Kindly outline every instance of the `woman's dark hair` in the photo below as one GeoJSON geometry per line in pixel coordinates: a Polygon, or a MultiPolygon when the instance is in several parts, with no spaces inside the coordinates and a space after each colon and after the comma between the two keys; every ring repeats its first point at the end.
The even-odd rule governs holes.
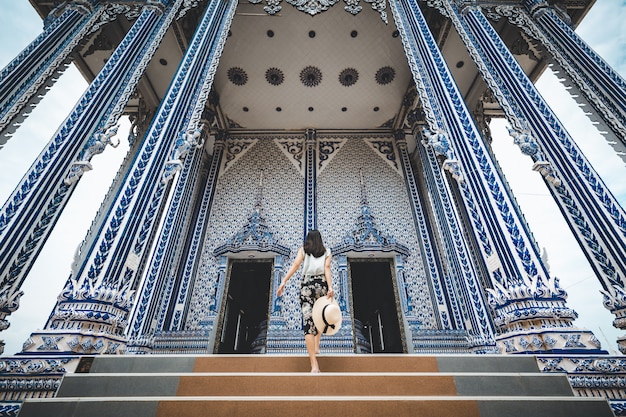
{"type": "Polygon", "coordinates": [[[310,254],[317,258],[325,254],[326,250],[325,246],[324,246],[321,234],[319,231],[314,229],[315,230],[311,230],[307,233],[303,247],[305,253],[310,254]]]}

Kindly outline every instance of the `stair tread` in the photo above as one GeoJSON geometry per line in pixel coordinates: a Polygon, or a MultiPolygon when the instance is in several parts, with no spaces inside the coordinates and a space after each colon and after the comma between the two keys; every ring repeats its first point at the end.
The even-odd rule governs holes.
{"type": "Polygon", "coordinates": [[[80,397],[29,398],[27,402],[72,402],[76,401],[85,402],[116,401],[132,402],[137,401],[221,401],[336,401],[352,400],[357,401],[382,401],[386,400],[393,401],[401,400],[420,401],[466,401],[470,399],[474,401],[480,400],[517,401],[556,401],[593,402],[606,402],[606,398],[600,397],[549,396],[514,396],[496,396],[492,395],[478,396],[441,396],[429,395],[425,396],[411,395],[395,395],[373,396],[368,395],[358,396],[352,395],[316,396],[312,395],[300,396],[258,396],[247,395],[245,396],[162,396],[104,397],[80,397]]]}
{"type": "MultiPolygon", "coordinates": [[[[398,354],[390,355],[323,354],[318,357],[322,371],[329,370],[341,372],[382,372],[386,371],[401,372],[472,372],[481,371],[494,373],[511,372],[539,372],[536,360],[533,356],[471,355],[438,355],[398,354]]],[[[89,373],[142,372],[275,372],[307,372],[309,368],[308,356],[303,355],[148,355],[144,356],[108,357],[98,356],[94,358],[89,373]]]]}
{"type": "Polygon", "coordinates": [[[562,373],[519,372],[503,372],[495,374],[487,372],[423,372],[417,371],[395,372],[354,371],[346,372],[334,372],[330,371],[313,374],[309,372],[298,372],[294,371],[286,372],[264,372],[242,371],[240,372],[121,372],[101,374],[95,373],[83,373],[67,374],[66,377],[77,378],[124,377],[165,377],[170,376],[174,377],[179,376],[193,377],[198,376],[235,377],[316,377],[331,376],[335,377],[344,376],[357,377],[380,376],[416,377],[443,376],[476,377],[528,377],[532,376],[551,377],[566,375],[562,373]]]}
{"type": "Polygon", "coordinates": [[[318,417],[329,413],[348,416],[375,417],[386,415],[413,417],[417,415],[425,417],[438,417],[444,415],[453,417],[526,417],[530,415],[534,417],[614,417],[609,404],[602,398],[560,397],[519,397],[515,398],[487,397],[466,398],[460,397],[443,397],[407,396],[397,397],[349,396],[343,397],[329,396],[253,397],[240,396],[234,397],[139,397],[126,399],[112,398],[77,398],[31,399],[25,402],[20,412],[20,417],[46,417],[52,415],[117,417],[121,415],[131,415],[135,417],[169,417],[173,415],[187,417],[250,415],[274,417],[318,417]]]}

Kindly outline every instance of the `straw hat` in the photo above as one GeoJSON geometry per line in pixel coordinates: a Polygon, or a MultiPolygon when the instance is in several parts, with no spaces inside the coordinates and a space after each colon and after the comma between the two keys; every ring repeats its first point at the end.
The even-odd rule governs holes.
{"type": "Polygon", "coordinates": [[[313,321],[318,331],[326,335],[332,335],[336,333],[340,330],[342,321],[342,314],[339,305],[334,299],[327,296],[318,298],[313,307],[312,314],[313,321]]]}

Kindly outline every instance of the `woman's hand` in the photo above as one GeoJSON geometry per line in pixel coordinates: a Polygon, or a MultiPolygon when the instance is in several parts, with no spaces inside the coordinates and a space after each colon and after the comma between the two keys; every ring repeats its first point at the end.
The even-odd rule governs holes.
{"type": "Polygon", "coordinates": [[[328,296],[331,298],[334,298],[335,293],[333,289],[332,288],[328,290],[327,295],[328,296]]]}
{"type": "Polygon", "coordinates": [[[282,296],[283,291],[284,289],[285,283],[283,282],[282,281],[277,290],[277,295],[278,297],[282,296]]]}

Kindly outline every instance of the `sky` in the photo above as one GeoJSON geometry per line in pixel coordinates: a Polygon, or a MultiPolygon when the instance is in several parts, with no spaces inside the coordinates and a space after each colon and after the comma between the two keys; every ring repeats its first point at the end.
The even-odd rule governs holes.
{"type": "MultiPolygon", "coordinates": [[[[626,334],[612,327],[613,316],[602,304],[601,287],[538,173],[531,171],[532,161],[513,144],[502,120],[492,122],[493,149],[537,242],[547,253],[551,275],[559,278],[561,285],[569,294],[568,305],[579,313],[574,325],[591,330],[609,353],[618,354],[616,339],[626,334]]],[[[68,276],[75,251],[83,239],[116,172],[128,149],[127,141],[122,140],[122,145],[115,149],[110,147],[92,160],[94,169],[84,175],[22,288],[23,293],[18,310],[7,318],[12,325],[0,335],[5,342],[5,356],[18,352],[31,333],[43,327],[68,276]]],[[[73,108],[87,86],[77,70],[70,66],[4,147],[0,149],[0,204],[4,204],[24,174],[73,108]]],[[[608,145],[551,71],[547,70],[536,84],[538,89],[622,206],[626,207],[626,164],[608,145]]],[[[626,78],[626,29],[622,26],[626,18],[626,0],[598,0],[577,30],[578,34],[622,75],[626,78]]],[[[0,69],[4,67],[42,31],[42,21],[27,0],[0,0],[0,69]]],[[[128,123],[123,121],[120,126],[120,136],[125,137],[128,131],[128,123]]]]}

